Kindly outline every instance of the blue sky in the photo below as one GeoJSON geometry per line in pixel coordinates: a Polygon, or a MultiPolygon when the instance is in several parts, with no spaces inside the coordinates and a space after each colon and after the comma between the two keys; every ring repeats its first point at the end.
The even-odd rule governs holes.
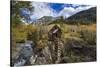
{"type": "Polygon", "coordinates": [[[75,9],[77,9],[79,7],[86,7],[90,5],[80,5],[74,4],[70,4],[58,3],[48,3],[48,7],[49,5],[50,7],[58,12],[60,11],[65,7],[70,8],[71,7],[75,9]]]}
{"type": "Polygon", "coordinates": [[[56,3],[48,3],[48,7],[49,5],[50,7],[58,12],[62,10],[63,9],[63,5],[65,4],[59,3],[60,4],[56,3]]]}
{"type": "Polygon", "coordinates": [[[34,8],[33,12],[32,13],[27,9],[25,9],[21,10],[21,15],[24,16],[28,16],[31,18],[29,19],[28,17],[28,20],[32,20],[30,21],[38,19],[44,16],[50,16],[55,17],[62,16],[66,18],[70,17],[72,15],[84,10],[86,10],[92,7],[96,7],[95,6],[85,5],[71,4],[57,3],[53,3],[39,2],[32,2],[31,4],[34,8]]]}

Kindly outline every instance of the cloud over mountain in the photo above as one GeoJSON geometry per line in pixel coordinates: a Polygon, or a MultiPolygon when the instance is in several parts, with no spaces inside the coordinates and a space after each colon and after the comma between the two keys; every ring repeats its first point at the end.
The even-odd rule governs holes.
{"type": "Polygon", "coordinates": [[[66,18],[67,18],[72,15],[84,10],[86,10],[94,6],[83,6],[85,7],[81,6],[77,6],[73,5],[72,7],[66,7],[66,6],[60,11],[58,15],[61,16],[65,17],[66,18]],[[77,8],[76,9],[76,7],[77,7],[77,8]]]}
{"type": "Polygon", "coordinates": [[[62,16],[66,18],[72,15],[77,13],[78,12],[83,11],[81,10],[86,10],[92,7],[93,7],[95,6],[83,5],[77,5],[73,4],[75,5],[71,4],[67,4],[53,3],[39,2],[33,2],[31,3],[34,8],[32,14],[30,16],[31,19],[34,20],[38,19],[44,16],[50,16],[55,17],[62,16]],[[61,8],[61,9],[60,10],[60,8],[61,8]],[[59,10],[58,11],[58,9],[59,9],[59,10]]]}

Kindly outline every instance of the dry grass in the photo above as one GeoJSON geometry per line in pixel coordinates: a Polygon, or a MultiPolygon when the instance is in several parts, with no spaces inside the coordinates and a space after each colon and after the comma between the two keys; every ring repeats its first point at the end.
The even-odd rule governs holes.
{"type": "Polygon", "coordinates": [[[83,30],[88,29],[88,30],[96,32],[96,24],[93,24],[89,25],[80,25],[81,30],[83,30]]]}

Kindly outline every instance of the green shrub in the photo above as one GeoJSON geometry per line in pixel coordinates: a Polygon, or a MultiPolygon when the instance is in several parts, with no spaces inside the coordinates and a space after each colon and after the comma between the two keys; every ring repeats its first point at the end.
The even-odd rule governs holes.
{"type": "Polygon", "coordinates": [[[13,26],[12,31],[12,38],[16,39],[15,40],[15,42],[25,42],[25,41],[27,38],[27,34],[25,30],[26,29],[21,27],[20,29],[16,27],[14,28],[13,26]]]}
{"type": "Polygon", "coordinates": [[[87,30],[82,30],[81,32],[80,30],[81,38],[85,41],[90,45],[95,45],[96,43],[96,32],[87,30]]]}

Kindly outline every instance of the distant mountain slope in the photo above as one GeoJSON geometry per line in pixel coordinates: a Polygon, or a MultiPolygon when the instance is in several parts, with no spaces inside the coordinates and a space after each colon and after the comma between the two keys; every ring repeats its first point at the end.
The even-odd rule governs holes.
{"type": "Polygon", "coordinates": [[[62,22],[62,23],[71,23],[71,24],[74,24],[75,23],[75,24],[79,22],[79,23],[95,23],[96,22],[96,7],[94,7],[87,10],[83,10],[83,11],[77,13],[67,18],[64,18],[62,16],[59,16],[59,17],[52,17],[52,16],[43,16],[43,17],[41,17],[40,19],[38,19],[32,22],[33,25],[35,23],[35,24],[52,24],[52,23],[59,23],[59,22],[62,22]],[[69,21],[67,22],[67,21],[69,21]],[[73,23],[74,22],[74,23],[73,23]],[[75,22],[76,22],[76,23],[75,22]]]}
{"type": "Polygon", "coordinates": [[[43,16],[43,17],[38,20],[40,20],[44,22],[46,22],[54,20],[54,17],[50,16],[43,16]]]}
{"type": "Polygon", "coordinates": [[[51,16],[45,16],[41,17],[41,18],[36,20],[32,22],[32,24],[37,23],[35,24],[39,23],[38,24],[42,23],[42,24],[51,22],[51,21],[55,20],[55,18],[51,16]]]}
{"type": "Polygon", "coordinates": [[[85,22],[83,21],[92,22],[96,22],[96,7],[92,7],[94,8],[91,8],[87,10],[82,11],[73,15],[66,19],[69,20],[75,20],[78,21],[76,20],[81,21],[85,22]]]}

